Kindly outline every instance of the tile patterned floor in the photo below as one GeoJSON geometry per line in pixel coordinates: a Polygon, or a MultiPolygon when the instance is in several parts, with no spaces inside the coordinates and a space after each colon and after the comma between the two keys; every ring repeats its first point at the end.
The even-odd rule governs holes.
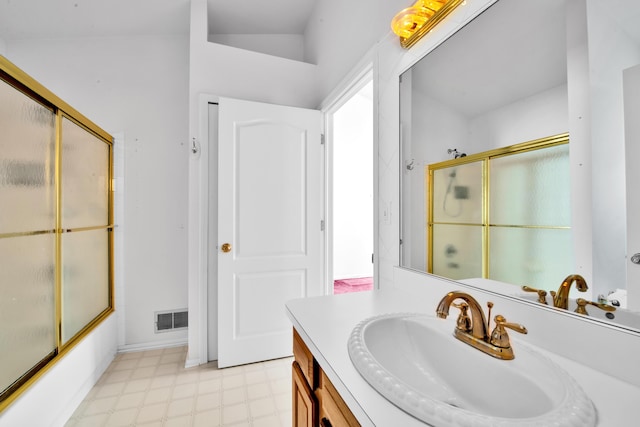
{"type": "Polygon", "coordinates": [[[287,427],[291,425],[291,369],[292,357],[219,370],[215,362],[185,370],[186,346],[149,351],[118,354],[107,370],[68,421],[66,427],[172,426],[207,427],[287,427]]]}

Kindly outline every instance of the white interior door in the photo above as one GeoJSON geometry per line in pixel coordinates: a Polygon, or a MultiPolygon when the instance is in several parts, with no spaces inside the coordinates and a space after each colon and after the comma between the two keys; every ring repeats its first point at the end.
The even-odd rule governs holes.
{"type": "Polygon", "coordinates": [[[640,184],[640,168],[636,165],[640,155],[640,108],[640,65],[624,70],[623,77],[624,97],[625,147],[626,173],[627,227],[626,233],[627,237],[627,271],[626,280],[628,308],[635,311],[640,310],[640,220],[640,193],[638,189],[640,184]]]}
{"type": "Polygon", "coordinates": [[[289,299],[323,294],[323,275],[322,187],[323,149],[321,143],[321,116],[319,111],[222,98],[219,103],[218,220],[218,366],[225,367],[292,355],[291,324],[286,316],[284,304],[289,299]]]}

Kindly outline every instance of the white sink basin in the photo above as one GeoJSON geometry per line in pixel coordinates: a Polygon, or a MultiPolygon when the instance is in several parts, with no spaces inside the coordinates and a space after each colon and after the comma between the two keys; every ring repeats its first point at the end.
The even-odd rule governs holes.
{"type": "Polygon", "coordinates": [[[460,341],[453,336],[453,323],[427,315],[406,313],[378,316],[365,320],[354,328],[348,343],[351,360],[362,376],[384,397],[406,412],[433,426],[487,427],[492,426],[531,426],[582,427],[595,426],[597,418],[594,406],[572,377],[549,359],[520,342],[514,344],[515,359],[507,361],[494,358],[460,341]]]}

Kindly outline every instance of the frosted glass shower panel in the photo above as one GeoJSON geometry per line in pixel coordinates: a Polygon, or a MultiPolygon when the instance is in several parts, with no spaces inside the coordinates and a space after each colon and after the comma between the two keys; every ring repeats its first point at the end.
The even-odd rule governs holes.
{"type": "Polygon", "coordinates": [[[489,277],[496,280],[519,285],[528,285],[536,288],[548,290],[556,290],[563,278],[574,272],[572,238],[570,229],[521,228],[514,227],[490,227],[490,234],[489,277]]]}
{"type": "Polygon", "coordinates": [[[482,222],[482,161],[433,170],[433,221],[441,223],[469,223],[478,224],[482,222]]]}
{"type": "Polygon", "coordinates": [[[62,340],[63,344],[67,342],[83,328],[109,307],[109,282],[110,276],[108,248],[109,231],[105,229],[66,233],[62,234],[62,263],[63,267],[62,282],[62,340]]]}
{"type": "Polygon", "coordinates": [[[49,230],[55,229],[55,191],[54,187],[55,159],[55,115],[53,111],[32,99],[4,81],[0,80],[0,162],[0,200],[5,201],[0,210],[0,234],[49,230]]]}
{"type": "Polygon", "coordinates": [[[112,286],[112,240],[111,152],[112,137],[28,75],[0,54],[0,414],[33,385],[44,371],[58,362],[66,350],[70,349],[113,311],[112,286]]]}
{"type": "Polygon", "coordinates": [[[56,347],[55,320],[55,288],[54,284],[55,264],[55,234],[45,234],[0,238],[0,259],[2,259],[2,269],[0,279],[0,394],[40,362],[52,355],[56,347]]]}
{"type": "Polygon", "coordinates": [[[109,198],[109,145],[69,119],[64,118],[62,128],[63,141],[62,148],[62,228],[69,229],[97,226],[103,226],[109,224],[108,208],[109,198]]]}
{"type": "Polygon", "coordinates": [[[432,270],[433,274],[453,279],[460,279],[476,277],[482,277],[482,267],[483,263],[482,254],[482,226],[435,224],[433,227],[433,261],[432,270]]]}
{"type": "Polygon", "coordinates": [[[570,226],[570,183],[569,144],[546,148],[492,159],[489,177],[490,199],[489,223],[494,224],[556,226],[570,226]]]}

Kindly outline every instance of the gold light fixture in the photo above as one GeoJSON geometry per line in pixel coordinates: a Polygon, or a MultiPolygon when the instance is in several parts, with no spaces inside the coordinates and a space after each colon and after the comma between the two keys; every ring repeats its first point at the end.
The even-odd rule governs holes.
{"type": "Polygon", "coordinates": [[[465,0],[417,0],[412,6],[401,11],[394,17],[391,23],[391,27],[394,33],[400,37],[400,43],[403,48],[408,48],[412,46],[440,22],[465,0]]]}

